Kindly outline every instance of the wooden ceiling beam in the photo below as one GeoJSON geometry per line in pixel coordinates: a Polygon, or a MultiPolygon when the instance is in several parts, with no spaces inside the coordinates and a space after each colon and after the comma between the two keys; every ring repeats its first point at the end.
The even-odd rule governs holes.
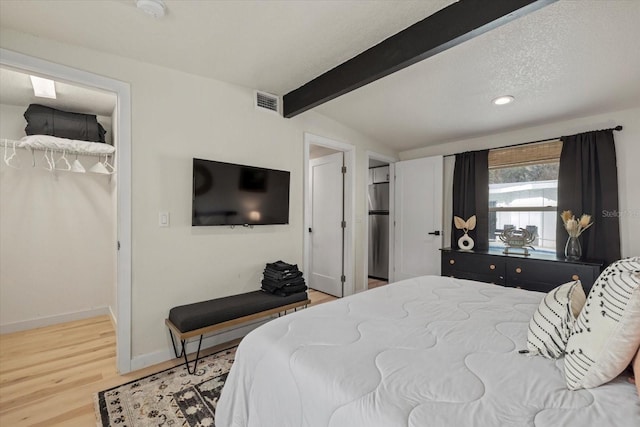
{"type": "Polygon", "coordinates": [[[289,119],[305,111],[411,65],[543,7],[558,0],[460,0],[392,36],[285,95],[283,99],[283,115],[289,119]]]}

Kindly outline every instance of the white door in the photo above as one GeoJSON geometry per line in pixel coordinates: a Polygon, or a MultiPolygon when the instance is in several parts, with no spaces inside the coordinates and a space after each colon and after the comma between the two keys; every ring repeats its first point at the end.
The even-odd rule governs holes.
{"type": "Polygon", "coordinates": [[[343,288],[341,278],[343,274],[343,199],[344,187],[342,170],[343,166],[343,153],[341,152],[310,160],[310,177],[312,212],[310,231],[310,262],[309,287],[334,296],[343,297],[343,288]]]}
{"type": "Polygon", "coordinates": [[[395,281],[429,274],[440,275],[440,255],[439,250],[442,245],[442,188],[443,160],[442,156],[431,157],[399,162],[395,164],[395,265],[395,281]]]}

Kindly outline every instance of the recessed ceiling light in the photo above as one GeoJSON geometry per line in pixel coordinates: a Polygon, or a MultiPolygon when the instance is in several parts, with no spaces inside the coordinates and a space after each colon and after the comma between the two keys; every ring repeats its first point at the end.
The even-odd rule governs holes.
{"type": "Polygon", "coordinates": [[[165,16],[166,10],[166,6],[162,0],[136,0],[136,6],[143,11],[148,14],[156,18],[161,18],[165,16]]]}
{"type": "Polygon", "coordinates": [[[45,98],[56,99],[55,82],[51,80],[31,75],[30,76],[31,81],[33,88],[35,96],[45,98]]]}
{"type": "Polygon", "coordinates": [[[496,98],[491,101],[495,105],[505,105],[513,102],[515,98],[513,96],[507,95],[505,96],[501,96],[496,98]]]}

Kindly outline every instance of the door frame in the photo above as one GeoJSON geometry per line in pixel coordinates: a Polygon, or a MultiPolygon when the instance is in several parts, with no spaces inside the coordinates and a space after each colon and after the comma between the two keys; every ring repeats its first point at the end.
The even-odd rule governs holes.
{"type": "Polygon", "coordinates": [[[370,160],[377,160],[389,163],[389,252],[388,256],[389,266],[389,283],[394,282],[394,261],[395,247],[394,243],[395,235],[395,175],[395,163],[398,159],[372,151],[366,150],[366,158],[367,166],[364,177],[365,210],[364,229],[364,244],[363,249],[364,253],[363,260],[363,290],[369,289],[368,284],[368,262],[369,240],[369,217],[368,213],[369,207],[367,198],[368,190],[368,173],[370,160]]]}
{"type": "Polygon", "coordinates": [[[344,231],[344,267],[345,281],[343,291],[343,296],[352,295],[355,291],[354,244],[355,236],[355,145],[304,132],[304,150],[303,154],[304,170],[303,208],[304,214],[303,241],[303,260],[305,280],[309,283],[308,270],[310,258],[310,240],[308,230],[311,225],[312,211],[311,207],[310,174],[310,149],[312,145],[327,147],[344,153],[344,163],[347,169],[344,179],[344,216],[346,223],[346,227],[344,231]]]}
{"type": "Polygon", "coordinates": [[[131,345],[131,280],[132,274],[131,215],[131,96],[129,83],[109,78],[89,72],[58,64],[2,48],[0,48],[0,64],[6,66],[43,75],[77,84],[114,92],[117,98],[115,117],[118,148],[116,152],[118,169],[118,178],[116,186],[117,202],[117,240],[120,246],[117,252],[116,299],[116,366],[119,373],[123,374],[131,371],[132,350],[131,345]]]}

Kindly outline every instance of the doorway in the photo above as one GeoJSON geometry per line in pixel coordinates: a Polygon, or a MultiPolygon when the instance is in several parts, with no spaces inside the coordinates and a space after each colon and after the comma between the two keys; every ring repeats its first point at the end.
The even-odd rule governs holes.
{"type": "Polygon", "coordinates": [[[394,191],[395,159],[368,151],[367,156],[368,167],[365,192],[366,202],[366,213],[365,229],[366,249],[364,277],[365,277],[364,289],[370,289],[386,285],[394,280],[393,261],[394,245],[392,244],[394,236],[394,191]]]}
{"type": "Polygon", "coordinates": [[[355,149],[353,145],[306,133],[304,137],[305,146],[304,153],[304,188],[305,192],[304,205],[304,263],[305,279],[309,287],[334,296],[341,297],[354,293],[354,276],[355,272],[353,257],[354,225],[354,188],[355,149]]]}
{"type": "Polygon", "coordinates": [[[116,339],[116,355],[117,369],[121,374],[131,372],[131,153],[131,119],[130,88],[129,84],[84,71],[46,61],[4,49],[0,49],[0,66],[18,70],[38,76],[47,76],[54,80],[70,84],[113,93],[116,97],[116,107],[113,114],[113,133],[118,145],[116,153],[117,175],[116,202],[116,239],[117,243],[115,299],[116,339]]]}

